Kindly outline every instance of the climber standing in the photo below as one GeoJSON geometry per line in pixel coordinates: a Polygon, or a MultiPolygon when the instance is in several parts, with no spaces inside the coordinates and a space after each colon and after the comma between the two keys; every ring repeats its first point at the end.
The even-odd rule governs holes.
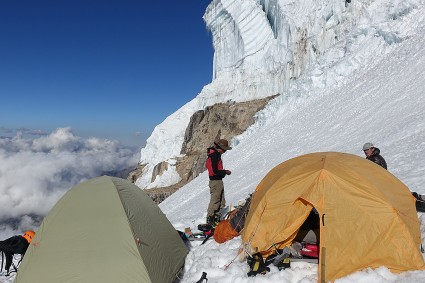
{"type": "Polygon", "coordinates": [[[215,226],[220,221],[221,217],[221,209],[225,207],[224,186],[223,179],[226,175],[230,175],[232,171],[223,169],[223,163],[221,157],[222,154],[228,150],[232,149],[226,139],[220,139],[214,142],[214,146],[207,149],[207,153],[208,157],[206,163],[206,167],[208,171],[209,177],[210,200],[207,212],[207,223],[215,226]]]}

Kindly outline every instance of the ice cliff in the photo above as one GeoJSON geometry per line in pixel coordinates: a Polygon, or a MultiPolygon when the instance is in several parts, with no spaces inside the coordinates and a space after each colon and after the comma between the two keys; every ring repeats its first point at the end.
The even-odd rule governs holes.
{"type": "MultiPolygon", "coordinates": [[[[407,37],[409,29],[404,29],[408,16],[414,15],[418,6],[424,4],[425,0],[321,0],[214,0],[208,5],[203,18],[212,35],[214,48],[213,75],[212,82],[204,87],[198,96],[171,115],[155,128],[146,145],[141,151],[140,163],[143,167],[135,183],[142,188],[164,187],[178,183],[181,178],[175,169],[176,159],[181,158],[185,151],[182,147],[184,143],[186,130],[193,114],[217,103],[236,103],[264,98],[279,94],[274,103],[284,104],[302,94],[314,95],[315,89],[332,88],[345,83],[345,78],[353,75],[367,63],[371,63],[378,54],[388,53],[407,37]],[[156,165],[164,162],[168,165],[166,170],[153,180],[152,174],[156,165]]],[[[257,116],[257,123],[261,123],[261,112],[257,116]]],[[[237,145],[237,136],[232,142],[237,145]]]]}

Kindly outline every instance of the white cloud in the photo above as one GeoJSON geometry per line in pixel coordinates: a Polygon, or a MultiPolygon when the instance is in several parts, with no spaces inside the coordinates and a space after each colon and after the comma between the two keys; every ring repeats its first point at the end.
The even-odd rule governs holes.
{"type": "Polygon", "coordinates": [[[85,139],[74,135],[70,128],[60,128],[48,135],[34,139],[25,139],[20,133],[12,138],[0,138],[0,234],[12,231],[31,228],[33,224],[33,218],[37,216],[44,216],[64,193],[70,188],[81,181],[98,176],[105,172],[119,171],[136,165],[139,157],[138,153],[122,146],[117,141],[105,140],[94,138],[85,139]]]}

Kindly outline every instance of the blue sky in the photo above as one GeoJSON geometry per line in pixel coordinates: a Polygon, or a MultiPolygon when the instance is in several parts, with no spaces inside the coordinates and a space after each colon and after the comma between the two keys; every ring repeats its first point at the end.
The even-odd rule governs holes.
{"type": "Polygon", "coordinates": [[[75,134],[84,137],[94,137],[117,140],[128,146],[142,146],[154,127],[198,94],[203,86],[211,82],[213,53],[212,40],[201,17],[210,0],[182,1],[91,0],[6,0],[0,2],[0,136],[12,136],[17,129],[46,133],[61,127],[71,127],[75,134]]]}

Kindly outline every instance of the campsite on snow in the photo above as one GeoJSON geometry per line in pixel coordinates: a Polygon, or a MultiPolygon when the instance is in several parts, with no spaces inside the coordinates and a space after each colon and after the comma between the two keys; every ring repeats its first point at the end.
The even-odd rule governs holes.
{"type": "MultiPolygon", "coordinates": [[[[16,252],[6,273],[3,259],[0,283],[115,282],[218,282],[222,283],[245,282],[333,282],[344,283],[367,282],[425,282],[425,203],[420,196],[425,194],[425,7],[424,0],[293,1],[287,0],[212,0],[205,12],[204,20],[213,37],[214,53],[214,78],[195,98],[173,113],[155,128],[141,152],[138,168],[129,175],[128,180],[110,176],[82,176],[65,193],[48,197],[55,200],[38,225],[28,224],[36,233],[29,238],[24,233],[28,248],[21,262],[21,252],[16,252]],[[211,216],[212,182],[224,186],[224,195],[220,195],[218,207],[211,216]],[[157,205],[148,194],[166,187],[167,197],[157,205]],[[375,150],[382,159],[372,159],[367,153],[375,150]],[[180,184],[171,195],[167,192],[180,184]],[[251,114],[247,108],[259,110],[251,114]]],[[[14,148],[12,140],[0,144],[0,157],[4,148],[14,148]]],[[[0,239],[0,250],[7,254],[6,243],[0,239]]],[[[50,158],[53,165],[60,158],[50,158]]]]}

